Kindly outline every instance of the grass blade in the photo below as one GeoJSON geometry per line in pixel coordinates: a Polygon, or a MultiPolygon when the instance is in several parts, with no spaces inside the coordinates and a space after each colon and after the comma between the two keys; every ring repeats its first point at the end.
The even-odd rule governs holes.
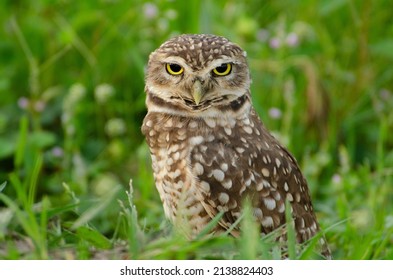
{"type": "Polygon", "coordinates": [[[292,216],[292,212],[291,210],[292,208],[289,201],[287,199],[286,201],[285,213],[286,221],[287,239],[288,253],[289,259],[293,260],[297,258],[296,253],[296,238],[295,234],[294,221],[292,216]]]}
{"type": "Polygon", "coordinates": [[[28,202],[28,207],[33,205],[36,193],[38,178],[42,167],[43,161],[43,157],[41,153],[40,152],[37,156],[35,164],[30,177],[30,181],[28,193],[28,199],[27,204],[28,202]]]}
{"type": "Polygon", "coordinates": [[[260,240],[260,230],[258,226],[252,213],[252,210],[250,202],[246,200],[244,203],[243,218],[241,222],[240,250],[240,259],[246,259],[251,260],[256,259],[257,255],[258,243],[260,240]]]}
{"type": "Polygon", "coordinates": [[[25,115],[21,117],[19,124],[19,135],[18,137],[16,149],[14,161],[15,167],[18,170],[21,166],[24,158],[26,145],[27,141],[28,125],[28,119],[25,115]]]}
{"type": "Polygon", "coordinates": [[[3,182],[0,186],[0,193],[4,190],[7,184],[6,180],[5,182],[3,182]]]}
{"type": "Polygon", "coordinates": [[[219,223],[224,214],[224,212],[219,212],[203,229],[196,237],[196,239],[199,239],[205,236],[211,232],[219,223]]]}
{"type": "Polygon", "coordinates": [[[75,221],[71,227],[71,230],[74,230],[83,225],[86,224],[101,212],[105,210],[105,209],[113,200],[119,191],[121,187],[117,186],[112,190],[111,190],[107,196],[104,199],[100,200],[88,209],[75,221]]]}

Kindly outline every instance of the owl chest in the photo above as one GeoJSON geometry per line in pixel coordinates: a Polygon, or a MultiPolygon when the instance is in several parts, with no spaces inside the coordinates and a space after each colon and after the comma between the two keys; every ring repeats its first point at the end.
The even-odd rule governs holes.
{"type": "Polygon", "coordinates": [[[172,219],[177,216],[179,208],[183,207],[191,216],[202,210],[200,203],[210,196],[209,188],[206,188],[206,183],[201,185],[201,179],[205,176],[207,181],[212,180],[221,166],[226,166],[224,160],[235,165],[239,158],[239,154],[234,150],[234,146],[239,140],[240,135],[236,132],[235,121],[220,123],[214,120],[202,119],[189,119],[185,121],[169,118],[165,119],[153,114],[145,120],[143,131],[151,152],[153,170],[157,189],[163,203],[166,216],[172,219]]]}
{"type": "Polygon", "coordinates": [[[186,179],[184,175],[184,170],[187,166],[187,158],[189,154],[189,147],[187,147],[185,139],[179,139],[176,137],[177,133],[176,129],[170,129],[157,129],[153,136],[147,137],[151,153],[153,169],[156,181],[157,182],[163,182],[175,184],[184,184],[186,179]]]}
{"type": "Polygon", "coordinates": [[[191,189],[194,184],[189,168],[189,161],[190,149],[188,141],[188,132],[184,124],[176,122],[172,119],[160,120],[153,118],[145,120],[142,130],[145,136],[150,149],[152,161],[152,165],[156,186],[163,204],[166,216],[173,220],[177,214],[180,204],[184,205],[195,203],[185,198],[196,197],[190,195],[191,189]]]}

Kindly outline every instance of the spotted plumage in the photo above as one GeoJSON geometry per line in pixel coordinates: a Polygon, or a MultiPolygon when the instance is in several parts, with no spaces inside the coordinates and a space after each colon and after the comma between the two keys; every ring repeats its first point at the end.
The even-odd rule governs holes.
{"type": "MultiPolygon", "coordinates": [[[[245,198],[250,200],[255,218],[260,224],[262,233],[268,233],[285,224],[285,201],[289,201],[295,224],[298,243],[306,241],[320,230],[312,205],[307,183],[294,158],[265,128],[252,106],[250,92],[250,76],[245,53],[240,47],[222,37],[211,35],[181,35],[166,42],[150,55],[147,72],[145,90],[147,95],[146,102],[148,110],[142,129],[151,152],[152,164],[156,185],[161,198],[166,216],[176,224],[183,226],[189,236],[193,236],[198,233],[220,212],[225,213],[214,230],[218,232],[229,229],[242,215],[242,204],[245,198]]],[[[239,236],[239,230],[236,226],[231,232],[235,236],[239,236]]],[[[324,246],[323,253],[329,258],[329,250],[324,246]]]]}

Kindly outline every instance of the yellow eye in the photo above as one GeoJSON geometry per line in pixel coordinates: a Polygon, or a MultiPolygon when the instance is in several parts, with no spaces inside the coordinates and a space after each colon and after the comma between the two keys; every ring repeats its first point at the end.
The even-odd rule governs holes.
{"type": "Polygon", "coordinates": [[[184,72],[184,68],[178,64],[172,63],[167,63],[166,65],[166,69],[169,74],[174,75],[179,75],[183,73],[184,72]]]}
{"type": "Polygon", "coordinates": [[[232,69],[232,64],[228,63],[225,63],[219,66],[214,69],[213,70],[213,74],[215,74],[217,76],[224,76],[229,75],[232,69]]]}

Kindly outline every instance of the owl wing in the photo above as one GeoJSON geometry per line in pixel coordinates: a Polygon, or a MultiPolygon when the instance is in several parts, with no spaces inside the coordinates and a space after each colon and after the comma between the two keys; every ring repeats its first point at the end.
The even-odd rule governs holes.
{"type": "MultiPolygon", "coordinates": [[[[305,241],[317,232],[318,226],[313,212],[306,182],[295,160],[286,149],[282,147],[274,137],[270,135],[263,125],[255,115],[251,122],[247,121],[247,127],[243,124],[236,124],[232,131],[237,131],[236,135],[217,127],[215,132],[206,141],[195,146],[191,153],[191,165],[201,191],[202,203],[206,211],[212,218],[222,211],[224,215],[219,223],[224,229],[229,229],[234,222],[240,218],[243,200],[250,199],[252,207],[253,214],[262,226],[262,232],[268,233],[285,223],[285,200],[289,201],[291,205],[299,242],[305,241]]],[[[231,233],[236,236],[239,232],[237,227],[231,233]]]]}

